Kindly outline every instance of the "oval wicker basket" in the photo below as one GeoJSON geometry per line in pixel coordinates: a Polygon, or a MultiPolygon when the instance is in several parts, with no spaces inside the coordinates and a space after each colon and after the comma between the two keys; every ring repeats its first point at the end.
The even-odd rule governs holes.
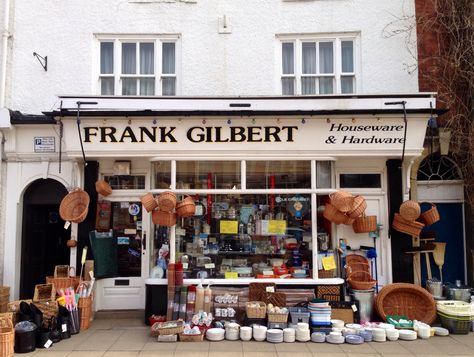
{"type": "Polygon", "coordinates": [[[354,218],[354,219],[362,215],[365,211],[367,207],[367,204],[365,198],[361,196],[355,196],[353,201],[353,205],[351,210],[346,213],[350,218],[354,218]]]}
{"type": "Polygon", "coordinates": [[[246,314],[247,318],[265,318],[266,314],[266,306],[265,302],[261,301],[250,301],[246,303],[246,314]],[[254,306],[257,305],[258,303],[258,306],[254,306]]]}
{"type": "Polygon", "coordinates": [[[377,230],[377,216],[364,216],[356,218],[352,226],[355,233],[367,233],[372,232],[377,230]]]}
{"type": "Polygon", "coordinates": [[[419,203],[413,200],[408,200],[404,202],[403,202],[400,207],[400,215],[405,219],[409,221],[414,221],[420,216],[421,210],[419,203]]]}
{"type": "Polygon", "coordinates": [[[164,191],[166,192],[161,193],[158,198],[157,200],[160,211],[171,212],[175,209],[176,203],[176,195],[172,192],[168,191],[164,191]]]}
{"type": "Polygon", "coordinates": [[[347,216],[344,215],[344,213],[340,212],[336,207],[329,203],[328,202],[325,206],[324,213],[323,211],[323,216],[330,221],[336,224],[342,224],[346,222],[347,216]]]}
{"type": "Polygon", "coordinates": [[[421,321],[427,324],[432,324],[436,317],[436,305],[433,296],[426,290],[414,284],[402,283],[395,283],[384,286],[377,295],[375,301],[375,308],[381,318],[385,321],[387,316],[406,316],[408,319],[421,321]]]}
{"type": "Polygon", "coordinates": [[[175,225],[177,221],[177,217],[176,213],[162,211],[158,210],[154,210],[152,213],[152,220],[155,225],[165,226],[170,227],[175,225]]]}
{"type": "Polygon", "coordinates": [[[80,223],[84,221],[87,215],[90,198],[88,194],[83,189],[78,188],[69,193],[62,199],[59,210],[61,218],[66,221],[69,221],[75,223],[80,223]]]}
{"type": "Polygon", "coordinates": [[[176,204],[176,212],[179,217],[190,217],[194,215],[196,206],[192,197],[188,195],[184,195],[187,196],[182,200],[176,204]]]}
{"type": "Polygon", "coordinates": [[[412,236],[419,237],[420,233],[424,226],[424,224],[416,221],[409,221],[405,219],[400,215],[396,213],[395,213],[393,222],[392,223],[392,228],[398,231],[412,236]]]}
{"type": "Polygon", "coordinates": [[[5,315],[0,317],[0,356],[5,357],[10,357],[14,355],[14,329],[12,319],[5,315]]]}
{"type": "Polygon", "coordinates": [[[439,213],[435,204],[428,202],[431,206],[431,208],[421,213],[420,217],[421,219],[427,226],[435,223],[439,221],[440,217],[439,213]]]}
{"type": "Polygon", "coordinates": [[[348,278],[347,279],[348,284],[350,285],[352,289],[359,290],[368,290],[372,289],[375,285],[377,281],[373,279],[370,273],[363,271],[356,271],[351,273],[350,273],[348,278]]]}
{"type": "Polygon", "coordinates": [[[350,264],[346,264],[345,266],[346,276],[348,276],[352,273],[356,272],[361,271],[365,272],[370,273],[370,267],[368,263],[354,263],[350,264]]]}
{"type": "Polygon", "coordinates": [[[96,191],[96,192],[102,195],[103,196],[107,196],[111,194],[112,193],[112,189],[108,182],[107,182],[104,180],[99,180],[95,183],[96,191]]]}
{"type": "Polygon", "coordinates": [[[145,211],[150,212],[152,211],[159,206],[155,198],[152,193],[148,193],[141,197],[140,196],[140,200],[142,204],[142,206],[147,210],[145,211]]]}
{"type": "Polygon", "coordinates": [[[335,206],[339,211],[344,212],[344,213],[349,211],[353,208],[354,198],[352,194],[346,191],[341,190],[330,194],[329,196],[331,200],[331,204],[335,206]]]}
{"type": "Polygon", "coordinates": [[[346,265],[351,265],[355,263],[361,263],[368,264],[368,259],[365,257],[361,255],[357,254],[349,254],[345,257],[346,265]]]}

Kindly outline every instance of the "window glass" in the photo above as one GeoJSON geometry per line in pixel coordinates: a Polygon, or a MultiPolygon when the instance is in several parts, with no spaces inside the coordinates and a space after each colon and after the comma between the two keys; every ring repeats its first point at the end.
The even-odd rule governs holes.
{"type": "Polygon", "coordinates": [[[316,94],[316,78],[314,77],[302,77],[302,94],[305,95],[316,94]]]}
{"type": "Polygon", "coordinates": [[[333,63],[334,62],[333,55],[333,42],[320,42],[319,45],[319,62],[320,66],[319,67],[320,73],[332,73],[334,72],[333,63]]]}
{"type": "Polygon", "coordinates": [[[154,74],[154,44],[152,43],[140,43],[140,74],[154,74]]]}
{"type": "Polygon", "coordinates": [[[122,74],[136,74],[136,44],[134,43],[122,43],[122,74]]]}
{"type": "Polygon", "coordinates": [[[154,179],[154,189],[168,189],[171,184],[171,161],[160,161],[153,163],[154,179]]]}
{"type": "Polygon", "coordinates": [[[332,167],[331,161],[317,161],[316,166],[316,187],[319,188],[331,188],[332,186],[331,173],[331,165],[332,167]]]}
{"type": "Polygon", "coordinates": [[[302,50],[303,54],[302,58],[303,62],[303,74],[315,74],[316,72],[316,43],[314,42],[306,42],[302,44],[302,50]]]}
{"type": "Polygon", "coordinates": [[[176,78],[174,77],[163,77],[162,80],[162,94],[165,95],[176,95],[176,78]]]}
{"type": "Polygon", "coordinates": [[[137,79],[135,78],[122,78],[122,95],[137,95],[137,79]]]}
{"type": "Polygon", "coordinates": [[[113,42],[101,42],[100,45],[100,73],[103,74],[113,74],[113,64],[114,60],[113,51],[113,42]]]}
{"type": "Polygon", "coordinates": [[[282,189],[311,188],[311,161],[247,161],[246,166],[247,181],[246,185],[248,189],[269,189],[273,188],[282,189]]]}
{"type": "Polygon", "coordinates": [[[101,88],[101,95],[113,95],[114,93],[114,78],[109,78],[105,77],[107,78],[100,78],[101,88]]]}
{"type": "Polygon", "coordinates": [[[349,73],[350,73],[354,72],[353,55],[353,41],[341,41],[341,52],[342,72],[349,73]]]}
{"type": "Polygon", "coordinates": [[[342,76],[341,79],[341,93],[354,93],[354,77],[352,76],[342,76]]]}
{"type": "Polygon", "coordinates": [[[155,93],[155,79],[153,78],[141,78],[140,81],[140,95],[151,96],[153,96],[155,93]]]}
{"type": "Polygon", "coordinates": [[[239,189],[241,186],[241,161],[177,161],[176,166],[176,180],[178,189],[239,189]]]}
{"type": "Polygon", "coordinates": [[[145,189],[145,176],[141,175],[108,175],[104,176],[104,181],[108,182],[113,190],[138,189],[145,189]]]}
{"type": "Polygon", "coordinates": [[[282,73],[285,74],[294,74],[294,44],[292,43],[283,43],[282,46],[282,73]]]}
{"type": "Polygon", "coordinates": [[[295,79],[291,77],[289,78],[282,78],[282,94],[285,95],[291,95],[295,94],[294,80],[295,79]]]}
{"type": "Polygon", "coordinates": [[[333,84],[334,82],[333,77],[320,77],[319,80],[319,94],[332,94],[334,91],[333,84]]]}
{"type": "Polygon", "coordinates": [[[162,48],[163,52],[162,58],[163,56],[162,65],[162,73],[165,74],[174,74],[175,72],[175,43],[163,43],[163,44],[162,48]]]}
{"type": "Polygon", "coordinates": [[[340,187],[343,188],[381,188],[381,174],[340,174],[340,187]]]}

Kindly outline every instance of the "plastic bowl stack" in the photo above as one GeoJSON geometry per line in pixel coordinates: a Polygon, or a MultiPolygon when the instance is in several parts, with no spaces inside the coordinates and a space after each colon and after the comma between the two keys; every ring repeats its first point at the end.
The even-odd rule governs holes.
{"type": "Polygon", "coordinates": [[[368,329],[363,329],[359,330],[359,335],[363,338],[365,342],[372,342],[373,337],[372,332],[372,330],[368,329]]]}
{"type": "Polygon", "coordinates": [[[311,341],[317,343],[321,343],[325,342],[326,338],[326,334],[323,332],[313,332],[311,335],[311,341]]]}
{"type": "Polygon", "coordinates": [[[258,325],[254,325],[253,328],[253,338],[257,341],[264,341],[266,338],[267,327],[266,326],[258,325]]]}
{"type": "Polygon", "coordinates": [[[231,341],[235,341],[239,339],[240,325],[236,323],[231,322],[231,323],[226,324],[225,331],[225,339],[231,341]]]}
{"type": "Polygon", "coordinates": [[[364,338],[358,335],[354,334],[352,335],[346,335],[345,338],[345,342],[349,344],[363,344],[364,342],[364,338]]]}
{"type": "Polygon", "coordinates": [[[342,335],[345,337],[349,335],[356,335],[358,334],[356,329],[348,328],[346,327],[342,329],[342,335]]]}
{"type": "Polygon", "coordinates": [[[285,343],[290,343],[295,342],[295,336],[296,332],[295,329],[291,328],[285,328],[283,331],[283,339],[285,343]]]}
{"type": "Polygon", "coordinates": [[[225,330],[221,328],[210,328],[212,329],[208,329],[206,333],[206,338],[210,341],[220,341],[224,340],[225,334],[225,330]]]}
{"type": "Polygon", "coordinates": [[[247,326],[244,326],[240,328],[240,339],[244,341],[250,341],[252,338],[252,328],[247,326]]]}
{"type": "Polygon", "coordinates": [[[341,332],[336,331],[332,331],[326,337],[326,342],[333,344],[341,344],[345,342],[345,339],[341,332]]]}
{"type": "Polygon", "coordinates": [[[266,333],[267,341],[273,343],[282,343],[283,341],[283,331],[279,329],[268,329],[266,333]]]}
{"type": "Polygon", "coordinates": [[[417,339],[417,334],[415,331],[411,330],[402,329],[397,331],[399,331],[399,339],[402,340],[409,341],[413,341],[417,339]]]}
{"type": "Polygon", "coordinates": [[[386,342],[386,330],[382,328],[373,328],[372,330],[372,334],[373,338],[372,338],[374,342],[386,342]]]}
{"type": "Polygon", "coordinates": [[[295,335],[296,335],[296,340],[300,342],[305,342],[310,341],[311,338],[310,333],[309,325],[306,323],[298,323],[295,335]]]}
{"type": "Polygon", "coordinates": [[[395,329],[386,329],[386,336],[389,341],[397,341],[399,338],[399,330],[395,329]]]}

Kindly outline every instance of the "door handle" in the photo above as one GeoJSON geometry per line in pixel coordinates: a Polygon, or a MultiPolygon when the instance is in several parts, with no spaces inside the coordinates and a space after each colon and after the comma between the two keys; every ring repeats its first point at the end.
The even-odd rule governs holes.
{"type": "Polygon", "coordinates": [[[146,234],[145,231],[142,235],[142,241],[141,239],[142,247],[142,251],[144,252],[146,249],[146,234]]]}

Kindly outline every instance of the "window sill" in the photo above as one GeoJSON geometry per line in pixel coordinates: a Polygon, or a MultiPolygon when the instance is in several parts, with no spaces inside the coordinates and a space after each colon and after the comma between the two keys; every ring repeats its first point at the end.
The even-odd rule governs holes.
{"type": "MultiPolygon", "coordinates": [[[[245,278],[240,279],[206,279],[202,280],[204,285],[208,284],[215,285],[247,285],[253,282],[257,282],[261,283],[268,282],[276,283],[278,285],[340,285],[344,283],[344,280],[340,278],[320,279],[265,279],[245,278]]],[[[145,280],[145,285],[167,285],[168,282],[167,279],[161,279],[149,278],[145,280]]],[[[202,281],[199,279],[184,279],[184,284],[198,284],[202,281]]]]}

